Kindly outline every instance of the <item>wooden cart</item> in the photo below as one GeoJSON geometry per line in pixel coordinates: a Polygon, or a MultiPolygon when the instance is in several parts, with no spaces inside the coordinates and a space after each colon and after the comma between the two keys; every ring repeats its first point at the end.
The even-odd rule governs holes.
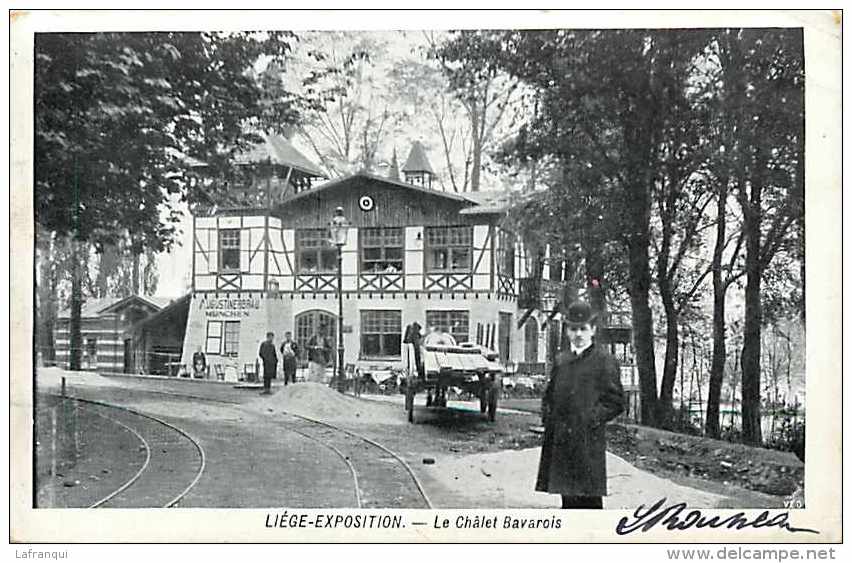
{"type": "Polygon", "coordinates": [[[499,363],[496,353],[484,347],[473,344],[464,344],[460,346],[426,346],[421,349],[425,377],[420,377],[417,372],[407,374],[405,381],[405,406],[409,422],[414,423],[414,399],[417,393],[425,390],[427,394],[427,407],[446,407],[448,388],[455,387],[478,397],[480,401],[480,411],[487,414],[489,421],[494,421],[502,385],[503,366],[499,363]]]}

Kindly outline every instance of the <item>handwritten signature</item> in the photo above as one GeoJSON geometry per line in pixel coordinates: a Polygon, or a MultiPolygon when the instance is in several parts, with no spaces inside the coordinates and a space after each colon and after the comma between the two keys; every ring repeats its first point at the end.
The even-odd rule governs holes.
{"type": "Polygon", "coordinates": [[[637,531],[646,532],[659,525],[673,531],[679,531],[691,528],[723,528],[740,530],[746,528],[758,528],[775,527],[786,530],[792,533],[803,532],[819,534],[817,530],[792,527],[788,521],[789,512],[782,512],[771,515],[769,511],[764,511],[753,519],[749,519],[742,511],[724,518],[718,515],[706,516],[698,509],[688,510],[686,503],[679,503],[665,506],[667,498],[662,498],[647,510],[644,505],[639,506],[634,512],[633,516],[621,518],[616,527],[616,532],[620,535],[626,535],[637,531]]]}

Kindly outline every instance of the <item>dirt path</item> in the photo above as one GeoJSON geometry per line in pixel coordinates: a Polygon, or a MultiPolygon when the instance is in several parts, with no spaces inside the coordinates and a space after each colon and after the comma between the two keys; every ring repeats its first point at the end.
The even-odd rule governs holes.
{"type": "MultiPolygon", "coordinates": [[[[351,506],[350,476],[344,463],[330,451],[286,430],[279,418],[282,410],[322,419],[363,434],[402,455],[418,474],[436,507],[516,508],[557,507],[557,497],[534,492],[534,481],[538,465],[540,436],[529,430],[538,423],[535,416],[503,411],[492,424],[474,409],[418,409],[418,425],[408,424],[396,397],[378,402],[345,397],[320,384],[302,383],[287,388],[277,387],[273,396],[260,396],[256,390],[237,390],[230,386],[167,381],[73,376],[69,377],[69,386],[100,398],[121,402],[176,423],[201,441],[211,461],[207,472],[182,506],[251,507],[298,506],[322,507],[351,506]],[[240,403],[231,405],[191,399],[178,394],[203,395],[240,403]],[[144,389],[177,393],[173,397],[151,393],[144,389]]],[[[643,470],[614,455],[608,453],[609,495],[604,504],[614,509],[652,503],[664,497],[698,507],[743,506],[736,490],[709,490],[705,487],[693,487],[643,470]]],[[[39,377],[39,385],[58,386],[58,376],[39,377]]]]}

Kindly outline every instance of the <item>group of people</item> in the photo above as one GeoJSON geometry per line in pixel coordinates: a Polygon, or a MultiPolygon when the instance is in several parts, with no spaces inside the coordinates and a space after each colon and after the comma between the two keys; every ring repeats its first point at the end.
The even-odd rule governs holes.
{"type": "MultiPolygon", "coordinates": [[[[278,366],[279,352],[281,357],[284,385],[296,382],[297,361],[300,355],[300,348],[298,344],[292,337],[292,333],[288,331],[284,333],[284,338],[276,352],[274,332],[267,332],[265,341],[261,343],[257,356],[261,359],[263,371],[263,394],[271,394],[271,380],[275,378],[278,366]]],[[[324,329],[313,335],[307,343],[309,375],[309,381],[322,381],[325,376],[325,370],[332,356],[332,348],[330,339],[326,335],[324,329]]]]}

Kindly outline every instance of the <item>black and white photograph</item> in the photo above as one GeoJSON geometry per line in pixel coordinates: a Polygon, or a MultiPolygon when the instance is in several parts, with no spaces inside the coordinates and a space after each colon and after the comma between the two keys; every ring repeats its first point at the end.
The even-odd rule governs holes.
{"type": "Polygon", "coordinates": [[[840,539],[841,398],[840,336],[840,15],[825,10],[790,14],[671,13],[655,27],[652,11],[635,20],[601,11],[594,22],[565,13],[458,13],[392,13],[184,12],[173,29],[154,12],[23,12],[12,23],[12,77],[19,73],[27,95],[12,95],[12,150],[30,163],[12,170],[12,292],[12,541],[252,541],[266,530],[265,541],[577,541],[686,541],[692,533],[717,541],[826,542],[840,539]],[[66,509],[116,527],[102,532],[79,523],[51,527],[66,509]],[[175,523],[194,509],[233,536],[175,523]],[[131,512],[108,509],[161,509],[164,521],[139,524],[131,512]],[[16,56],[15,25],[28,29],[16,56]]]}

